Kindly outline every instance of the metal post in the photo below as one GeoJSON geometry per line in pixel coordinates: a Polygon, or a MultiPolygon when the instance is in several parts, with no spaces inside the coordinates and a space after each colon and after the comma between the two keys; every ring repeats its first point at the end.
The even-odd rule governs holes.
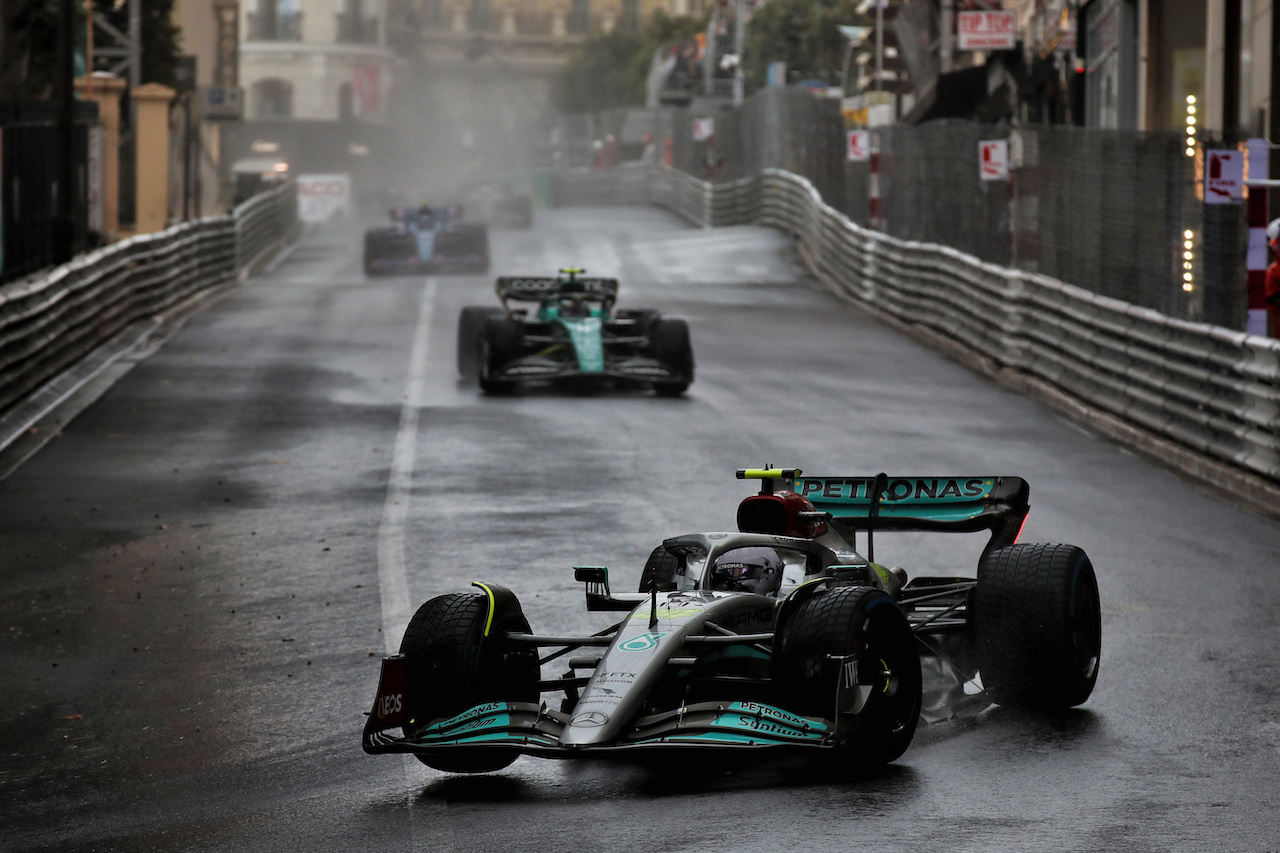
{"type": "Polygon", "coordinates": [[[882,90],[883,54],[883,16],[884,0],[876,0],[876,84],[875,89],[878,91],[882,90]]]}
{"type": "Polygon", "coordinates": [[[713,94],[713,82],[715,55],[715,43],[719,22],[719,5],[714,8],[706,31],[703,62],[703,94],[709,96],[713,94]]]}
{"type": "Polygon", "coordinates": [[[85,0],[86,18],[85,86],[85,95],[88,99],[93,97],[94,51],[94,15],[93,0],[85,0]]]}
{"type": "Polygon", "coordinates": [[[74,117],[74,26],[76,7],[75,0],[60,0],[60,10],[57,34],[57,123],[58,177],[56,188],[56,203],[52,235],[53,263],[60,264],[70,261],[74,254],[74,216],[76,197],[76,168],[74,144],[75,134],[74,117]]]}
{"type": "Polygon", "coordinates": [[[741,105],[744,99],[744,81],[742,67],[742,62],[745,38],[744,27],[743,0],[735,0],[735,52],[737,61],[734,72],[733,104],[737,107],[741,105]]]}
{"type": "Polygon", "coordinates": [[[941,73],[949,73],[953,67],[954,41],[953,29],[954,25],[954,0],[941,0],[940,4],[941,19],[940,23],[941,27],[939,57],[940,63],[939,67],[941,73]]]}
{"type": "Polygon", "coordinates": [[[141,85],[141,64],[140,60],[142,35],[141,16],[141,0],[129,0],[128,10],[129,14],[129,76],[128,80],[130,89],[135,89],[141,85]]]}

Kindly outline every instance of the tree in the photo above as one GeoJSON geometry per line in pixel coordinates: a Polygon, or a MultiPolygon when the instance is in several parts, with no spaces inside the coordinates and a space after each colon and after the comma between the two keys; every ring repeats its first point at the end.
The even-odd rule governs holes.
{"type": "Polygon", "coordinates": [[[777,61],[785,62],[789,74],[793,73],[801,79],[821,79],[832,85],[839,84],[846,51],[846,40],[839,30],[839,25],[864,23],[865,16],[857,12],[858,0],[770,0],[752,14],[748,28],[743,60],[743,72],[748,90],[753,91],[766,85],[768,64],[777,61]]]}
{"type": "Polygon", "coordinates": [[[58,24],[58,0],[3,0],[0,4],[0,100],[17,100],[49,98],[56,78],[57,34],[58,24]]]}
{"type": "Polygon", "coordinates": [[[589,36],[560,71],[553,83],[551,94],[552,104],[563,113],[595,112],[609,107],[643,105],[646,97],[646,82],[655,51],[659,48],[684,39],[706,28],[705,21],[696,18],[670,16],[658,9],[649,19],[640,33],[614,32],[589,36]]]}

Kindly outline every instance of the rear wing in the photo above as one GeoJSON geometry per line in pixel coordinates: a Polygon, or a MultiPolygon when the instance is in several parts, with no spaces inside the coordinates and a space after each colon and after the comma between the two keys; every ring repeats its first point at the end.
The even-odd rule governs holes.
{"type": "MultiPolygon", "coordinates": [[[[832,521],[850,530],[968,532],[991,531],[990,548],[1015,543],[1029,510],[1029,486],[1023,478],[1008,476],[835,476],[807,477],[798,469],[770,469],[739,470],[739,478],[780,482],[782,488],[793,491],[811,502],[818,511],[829,514],[832,521]],[[878,501],[873,500],[878,480],[881,484],[878,501]]],[[[773,487],[766,481],[763,488],[771,493],[773,487]]]]}
{"type": "Polygon", "coordinates": [[[594,295],[611,302],[616,298],[619,287],[618,280],[613,278],[576,278],[568,279],[553,277],[498,277],[495,286],[498,297],[502,300],[533,301],[537,302],[564,292],[594,295]]]}
{"type": "Polygon", "coordinates": [[[831,514],[832,519],[853,530],[891,530],[961,532],[991,531],[993,548],[1015,542],[1029,510],[1029,486],[1023,478],[992,476],[966,477],[936,477],[886,476],[878,507],[872,499],[876,477],[797,477],[790,482],[792,490],[812,502],[817,509],[831,514]]]}

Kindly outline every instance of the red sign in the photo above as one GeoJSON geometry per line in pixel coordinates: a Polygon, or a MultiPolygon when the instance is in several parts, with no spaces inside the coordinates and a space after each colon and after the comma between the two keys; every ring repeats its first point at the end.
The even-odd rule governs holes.
{"type": "Polygon", "coordinates": [[[1009,50],[1015,48],[1016,38],[1015,14],[1010,11],[968,11],[958,13],[958,47],[962,50],[1009,50]]]}
{"type": "Polygon", "coordinates": [[[991,141],[980,141],[980,178],[985,181],[994,180],[1008,180],[1008,140],[993,140],[991,141]]]}
{"type": "Polygon", "coordinates": [[[869,131],[863,130],[848,130],[847,160],[853,162],[869,161],[870,157],[870,148],[869,131]]]}
{"type": "Polygon", "coordinates": [[[378,65],[364,64],[355,66],[353,70],[353,88],[354,112],[356,116],[368,116],[378,112],[381,108],[380,73],[378,65]]]}
{"type": "Polygon", "coordinates": [[[1244,160],[1243,154],[1237,150],[1209,150],[1207,154],[1204,199],[1206,204],[1239,203],[1242,199],[1244,160]]]}

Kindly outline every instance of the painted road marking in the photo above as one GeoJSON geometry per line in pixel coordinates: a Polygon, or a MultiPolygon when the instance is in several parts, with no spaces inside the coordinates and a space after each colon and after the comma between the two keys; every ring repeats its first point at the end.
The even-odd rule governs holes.
{"type": "MultiPolygon", "coordinates": [[[[386,497],[378,534],[378,568],[383,632],[387,654],[396,654],[412,611],[406,573],[404,541],[416,454],[419,413],[426,399],[427,358],[437,285],[434,278],[428,278],[423,289],[408,371],[408,376],[394,448],[386,497]]],[[[421,765],[412,755],[402,755],[409,822],[410,850],[428,850],[451,853],[455,850],[445,807],[421,798],[421,765]]]]}

